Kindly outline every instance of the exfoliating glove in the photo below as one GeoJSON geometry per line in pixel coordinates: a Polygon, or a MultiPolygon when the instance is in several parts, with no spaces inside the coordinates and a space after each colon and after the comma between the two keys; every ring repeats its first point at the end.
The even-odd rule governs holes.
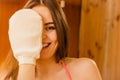
{"type": "Polygon", "coordinates": [[[35,66],[36,62],[36,59],[40,58],[40,54],[42,47],[42,33],[43,25],[42,18],[38,13],[31,9],[22,9],[17,11],[11,16],[11,17],[9,21],[9,30],[8,35],[9,33],[9,38],[10,42],[14,57],[16,58],[20,65],[21,64],[34,64],[35,66]]]}

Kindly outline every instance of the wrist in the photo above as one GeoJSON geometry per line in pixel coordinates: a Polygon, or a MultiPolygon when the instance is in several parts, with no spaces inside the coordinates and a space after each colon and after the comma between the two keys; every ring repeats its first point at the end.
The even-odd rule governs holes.
{"type": "Polygon", "coordinates": [[[18,57],[17,58],[17,59],[19,63],[19,65],[24,64],[29,64],[36,65],[36,59],[32,57],[20,56],[18,57]]]}

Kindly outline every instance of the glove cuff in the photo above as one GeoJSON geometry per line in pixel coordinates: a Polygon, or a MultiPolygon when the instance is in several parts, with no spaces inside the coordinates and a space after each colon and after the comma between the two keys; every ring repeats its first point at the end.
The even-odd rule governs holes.
{"type": "Polygon", "coordinates": [[[24,57],[26,56],[22,57],[24,56],[21,56],[17,57],[17,59],[19,63],[19,65],[24,64],[31,64],[36,65],[36,59],[31,57],[24,57]]]}

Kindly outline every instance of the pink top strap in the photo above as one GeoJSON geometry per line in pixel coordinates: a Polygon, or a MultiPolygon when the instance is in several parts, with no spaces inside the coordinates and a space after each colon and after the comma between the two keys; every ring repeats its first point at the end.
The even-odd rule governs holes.
{"type": "Polygon", "coordinates": [[[71,75],[65,63],[62,61],[61,63],[63,68],[64,68],[65,71],[67,76],[68,76],[69,80],[73,80],[72,79],[71,75]]]}

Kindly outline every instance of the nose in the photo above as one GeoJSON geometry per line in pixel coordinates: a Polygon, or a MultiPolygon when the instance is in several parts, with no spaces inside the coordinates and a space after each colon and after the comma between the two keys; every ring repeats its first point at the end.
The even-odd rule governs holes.
{"type": "Polygon", "coordinates": [[[45,39],[47,37],[45,29],[43,29],[42,35],[42,39],[45,39]]]}

